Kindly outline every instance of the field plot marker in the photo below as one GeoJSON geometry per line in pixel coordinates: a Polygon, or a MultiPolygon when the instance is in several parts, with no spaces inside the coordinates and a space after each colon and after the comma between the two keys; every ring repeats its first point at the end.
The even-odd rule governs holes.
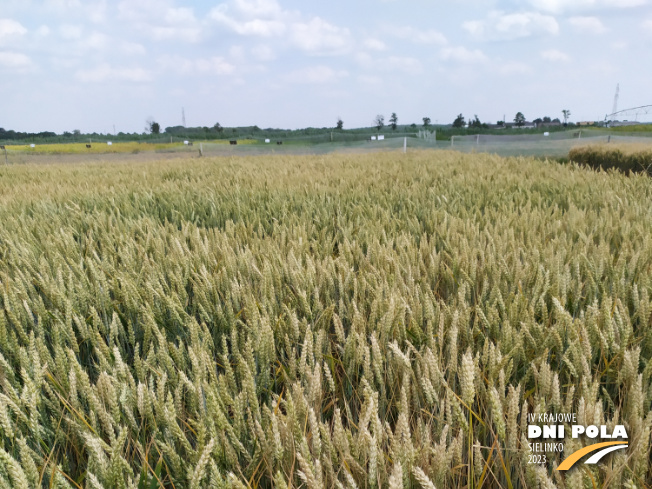
{"type": "Polygon", "coordinates": [[[406,153],[407,151],[407,137],[405,137],[404,140],[403,153],[406,153]]]}

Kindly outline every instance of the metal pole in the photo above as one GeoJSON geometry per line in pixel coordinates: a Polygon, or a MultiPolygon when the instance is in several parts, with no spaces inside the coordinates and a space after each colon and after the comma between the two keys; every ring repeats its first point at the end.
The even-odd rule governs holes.
{"type": "Polygon", "coordinates": [[[454,136],[451,136],[451,147],[455,146],[454,145],[454,136]]]}
{"type": "Polygon", "coordinates": [[[406,138],[405,136],[404,141],[403,153],[406,153],[407,151],[407,136],[406,138]]]}

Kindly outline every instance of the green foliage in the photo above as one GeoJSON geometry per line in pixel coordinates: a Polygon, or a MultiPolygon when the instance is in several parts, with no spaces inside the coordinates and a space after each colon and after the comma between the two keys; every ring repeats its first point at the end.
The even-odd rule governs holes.
{"type": "Polygon", "coordinates": [[[389,120],[390,126],[391,127],[393,131],[395,131],[397,127],[398,119],[397,114],[393,112],[391,115],[389,120]]]}
{"type": "MultiPolygon", "coordinates": [[[[437,151],[394,154],[168,160],[137,163],[0,167],[0,480],[6,487],[205,488],[368,487],[643,487],[652,477],[649,461],[652,389],[652,251],[649,177],[599,173],[573,165],[437,151]],[[585,466],[571,477],[527,463],[526,413],[577,412],[579,418],[598,424],[626,424],[630,436],[628,452],[614,453],[608,465],[585,466]]],[[[565,454],[548,454],[554,465],[565,454]]]]}
{"type": "Polygon", "coordinates": [[[456,118],[452,124],[453,128],[463,128],[466,124],[464,116],[460,113],[456,118]]]}
{"type": "Polygon", "coordinates": [[[523,126],[526,120],[526,119],[523,113],[521,112],[517,112],[516,116],[515,114],[514,122],[518,127],[523,126]]]}
{"type": "Polygon", "coordinates": [[[384,116],[380,114],[376,116],[374,120],[374,126],[379,132],[384,126],[384,116]]]}

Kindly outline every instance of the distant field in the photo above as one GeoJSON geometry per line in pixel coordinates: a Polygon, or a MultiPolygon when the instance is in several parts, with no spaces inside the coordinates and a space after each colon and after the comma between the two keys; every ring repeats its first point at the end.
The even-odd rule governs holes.
{"type": "Polygon", "coordinates": [[[0,166],[0,487],[187,488],[320,488],[647,487],[652,479],[650,463],[652,382],[652,216],[649,178],[536,160],[444,151],[414,151],[405,155],[396,153],[165,159],[149,161],[0,166]],[[548,464],[528,463],[527,414],[574,412],[582,423],[627,426],[629,446],[595,465],[583,465],[567,473],[554,470],[565,456],[594,440],[567,439],[565,453],[547,452],[548,464]]]}
{"type": "MultiPolygon", "coordinates": [[[[182,142],[172,143],[151,143],[129,142],[113,142],[110,146],[105,142],[91,143],[50,144],[35,144],[34,148],[30,144],[18,145],[10,145],[6,146],[9,152],[20,154],[43,154],[47,155],[54,154],[103,154],[118,153],[159,152],[184,150],[193,151],[198,150],[200,142],[196,141],[191,148],[182,142]],[[86,146],[90,144],[90,149],[86,146]]],[[[229,140],[216,140],[209,143],[204,142],[203,144],[216,145],[229,145],[229,140]]],[[[238,140],[238,144],[251,144],[257,142],[254,140],[238,140]]]]}

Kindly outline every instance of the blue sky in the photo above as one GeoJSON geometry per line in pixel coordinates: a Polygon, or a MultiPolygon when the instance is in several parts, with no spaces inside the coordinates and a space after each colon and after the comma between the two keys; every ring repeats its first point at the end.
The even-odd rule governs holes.
{"type": "Polygon", "coordinates": [[[542,116],[561,117],[561,109],[571,109],[571,120],[597,120],[611,111],[616,84],[621,85],[620,108],[652,104],[650,51],[652,47],[652,6],[650,0],[374,0],[310,2],[291,0],[40,0],[0,0],[0,127],[24,131],[53,131],[114,132],[142,132],[147,118],[152,117],[164,127],[181,124],[181,107],[185,108],[187,126],[240,125],[289,128],[334,126],[339,115],[347,127],[370,126],[376,114],[398,113],[399,123],[420,123],[424,115],[439,123],[451,123],[458,113],[492,122],[522,111],[529,120],[542,116]]]}

